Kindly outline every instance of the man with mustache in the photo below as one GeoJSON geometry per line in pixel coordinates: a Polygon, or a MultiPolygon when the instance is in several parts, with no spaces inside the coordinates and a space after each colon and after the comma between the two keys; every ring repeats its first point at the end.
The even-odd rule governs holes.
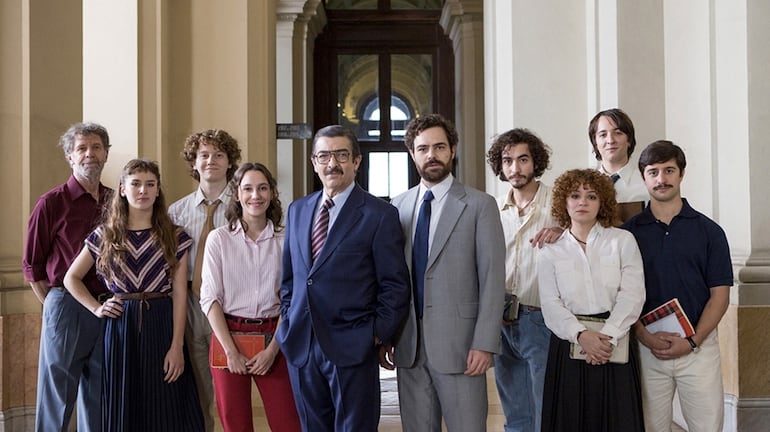
{"type": "Polygon", "coordinates": [[[620,218],[623,222],[641,211],[644,206],[644,202],[648,200],[647,192],[640,176],[636,175],[634,167],[628,162],[636,145],[634,125],[629,116],[620,109],[614,108],[598,112],[590,122],[588,133],[596,159],[599,163],[597,169],[612,179],[615,186],[620,218]]]}
{"type": "MultiPolygon", "coordinates": [[[[546,230],[546,236],[552,234],[545,229],[558,226],[551,214],[552,190],[538,180],[549,166],[550,149],[538,136],[526,129],[516,128],[496,136],[487,154],[487,161],[494,174],[502,181],[510,184],[510,189],[496,200],[503,228],[506,250],[506,299],[501,330],[502,352],[494,356],[495,378],[506,422],[504,427],[506,432],[540,431],[544,381],[551,334],[545,324],[540,306],[537,265],[539,250],[533,240],[541,231],[546,230]]],[[[559,238],[554,232],[553,238],[559,238]]]]}
{"type": "Polygon", "coordinates": [[[500,352],[500,321],[504,304],[505,256],[502,227],[494,197],[458,182],[451,173],[459,136],[451,122],[439,115],[432,114],[413,119],[407,127],[405,143],[421,178],[420,184],[393,199],[393,203],[399,210],[407,260],[410,266],[414,288],[407,321],[392,346],[382,347],[381,362],[387,368],[398,367],[398,388],[402,425],[405,432],[441,432],[442,416],[449,432],[485,431],[488,407],[485,373],[492,364],[493,354],[500,352]]]}
{"type": "MultiPolygon", "coordinates": [[[[70,295],[63,285],[66,272],[83,247],[85,238],[100,222],[103,209],[109,201],[112,191],[101,183],[100,178],[110,150],[109,135],[103,126],[92,123],[78,123],[71,126],[62,136],[59,143],[72,170],[72,174],[67,182],[52,189],[41,196],[30,215],[22,265],[23,274],[43,306],[43,318],[40,346],[35,427],[35,431],[67,431],[77,398],[77,431],[100,431],[102,427],[102,384],[104,323],[70,295]]],[[[98,298],[108,291],[91,268],[83,280],[90,293],[98,298]]]]}
{"type": "Polygon", "coordinates": [[[314,137],[312,163],[324,189],[293,202],[288,208],[286,236],[284,240],[281,294],[281,321],[276,336],[287,361],[295,401],[303,430],[315,432],[375,432],[378,426],[380,411],[378,352],[381,344],[388,344],[406,316],[409,296],[409,277],[404,255],[404,244],[396,209],[386,202],[368,193],[354,182],[362,158],[358,141],[351,131],[337,124],[320,129],[314,137]]]}
{"type": "Polygon", "coordinates": [[[643,258],[646,290],[646,299],[642,315],[676,297],[696,330],[692,337],[684,337],[678,333],[658,332],[651,334],[639,320],[634,326],[634,332],[639,342],[643,401],[646,431],[670,430],[672,419],[672,403],[674,392],[678,391],[683,414],[689,430],[706,431],[721,431],[723,424],[723,391],[719,348],[716,329],[729,304],[729,289],[733,282],[732,264],[727,239],[722,228],[706,216],[694,210],[681,195],[680,186],[685,172],[686,160],[682,149],[669,141],[656,141],[643,150],[638,165],[650,196],[650,202],[643,212],[626,222],[623,227],[634,234],[643,258]]]}

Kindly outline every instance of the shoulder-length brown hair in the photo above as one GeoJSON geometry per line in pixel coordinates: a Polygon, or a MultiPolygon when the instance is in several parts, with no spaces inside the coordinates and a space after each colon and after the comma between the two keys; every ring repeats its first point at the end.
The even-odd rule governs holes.
{"type": "Polygon", "coordinates": [[[228,230],[232,232],[236,229],[238,222],[242,224],[244,231],[248,231],[248,226],[243,219],[243,209],[238,196],[238,190],[245,174],[250,171],[257,171],[262,173],[267,180],[271,191],[271,198],[270,203],[266,211],[266,216],[268,220],[272,221],[276,232],[282,229],[281,220],[282,222],[283,211],[277,187],[277,181],[268,168],[263,164],[256,162],[245,162],[236,171],[229,185],[231,193],[233,198],[225,212],[225,216],[228,223],[228,230]]]}
{"type": "MultiPolygon", "coordinates": [[[[103,235],[100,253],[96,261],[97,270],[107,278],[120,277],[114,273],[113,269],[118,268],[126,262],[128,219],[129,208],[127,198],[117,190],[113,195],[103,226],[103,235]]],[[[176,257],[177,245],[177,231],[167,212],[164,194],[161,185],[161,180],[159,168],[156,162],[143,159],[133,159],[126,164],[121,174],[119,189],[124,187],[128,176],[141,172],[147,172],[153,174],[158,182],[158,195],[154,202],[153,207],[151,233],[154,240],[159,243],[172,274],[178,262],[176,257]]]]}
{"type": "Polygon", "coordinates": [[[559,176],[555,181],[553,191],[552,214],[561,227],[567,228],[571,226],[571,219],[566,208],[566,200],[572,192],[576,191],[583,185],[591,188],[596,191],[600,199],[600,205],[597,216],[597,221],[604,227],[614,226],[618,222],[616,194],[613,184],[609,177],[593,169],[576,169],[567,171],[559,176]]]}

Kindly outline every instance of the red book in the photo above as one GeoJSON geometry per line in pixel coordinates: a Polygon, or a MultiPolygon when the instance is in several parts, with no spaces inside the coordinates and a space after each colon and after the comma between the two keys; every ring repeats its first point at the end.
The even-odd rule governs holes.
{"type": "Polygon", "coordinates": [[[666,332],[677,333],[683,338],[691,336],[695,334],[695,330],[676,297],[646,314],[639,319],[650,333],[654,333],[662,331],[666,332]]]}
{"type": "MultiPolygon", "coordinates": [[[[245,356],[250,359],[263,350],[270,343],[270,333],[246,332],[232,332],[231,335],[238,350],[245,356]]],[[[212,331],[210,355],[210,366],[213,368],[227,368],[227,356],[220,342],[212,331]]]]}

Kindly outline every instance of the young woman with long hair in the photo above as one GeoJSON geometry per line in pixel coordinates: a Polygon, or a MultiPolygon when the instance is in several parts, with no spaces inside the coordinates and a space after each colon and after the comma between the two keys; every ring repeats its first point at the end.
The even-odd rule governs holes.
{"type": "Polygon", "coordinates": [[[194,379],[187,366],[188,360],[184,345],[184,334],[187,289],[186,282],[187,252],[193,242],[182,229],[173,225],[167,213],[157,163],[135,158],[128,162],[122,172],[118,191],[114,194],[104,223],[88,236],[84,247],[65,276],[65,287],[82,304],[98,317],[107,319],[104,345],[105,355],[103,399],[103,431],[203,431],[202,417],[194,379]],[[91,295],[82,282],[84,276],[93,265],[113,296],[102,303],[91,295]]]}
{"type": "MultiPolygon", "coordinates": [[[[239,351],[231,335],[236,332],[255,332],[273,335],[279,322],[281,267],[282,252],[284,236],[281,223],[282,211],[275,178],[265,166],[259,163],[244,163],[237,170],[230,184],[233,199],[226,210],[227,225],[211,231],[207,239],[202,271],[201,306],[208,318],[216,338],[222,346],[227,358],[227,369],[211,368],[217,407],[225,431],[253,431],[253,417],[251,399],[252,379],[260,391],[270,429],[274,432],[293,432],[301,429],[295,405],[286,364],[276,341],[272,339],[264,350],[251,357],[239,351]]],[[[212,342],[212,351],[217,343],[212,342]]]]}

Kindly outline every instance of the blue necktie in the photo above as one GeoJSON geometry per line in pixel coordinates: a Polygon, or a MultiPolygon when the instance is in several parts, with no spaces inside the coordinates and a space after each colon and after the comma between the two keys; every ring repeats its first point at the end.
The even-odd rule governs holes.
{"type": "Polygon", "coordinates": [[[424,194],[417,222],[413,245],[412,261],[412,271],[416,314],[422,318],[424,295],[424,276],[427,265],[428,257],[428,246],[431,210],[431,202],[434,197],[431,191],[429,190],[424,194]]]}

